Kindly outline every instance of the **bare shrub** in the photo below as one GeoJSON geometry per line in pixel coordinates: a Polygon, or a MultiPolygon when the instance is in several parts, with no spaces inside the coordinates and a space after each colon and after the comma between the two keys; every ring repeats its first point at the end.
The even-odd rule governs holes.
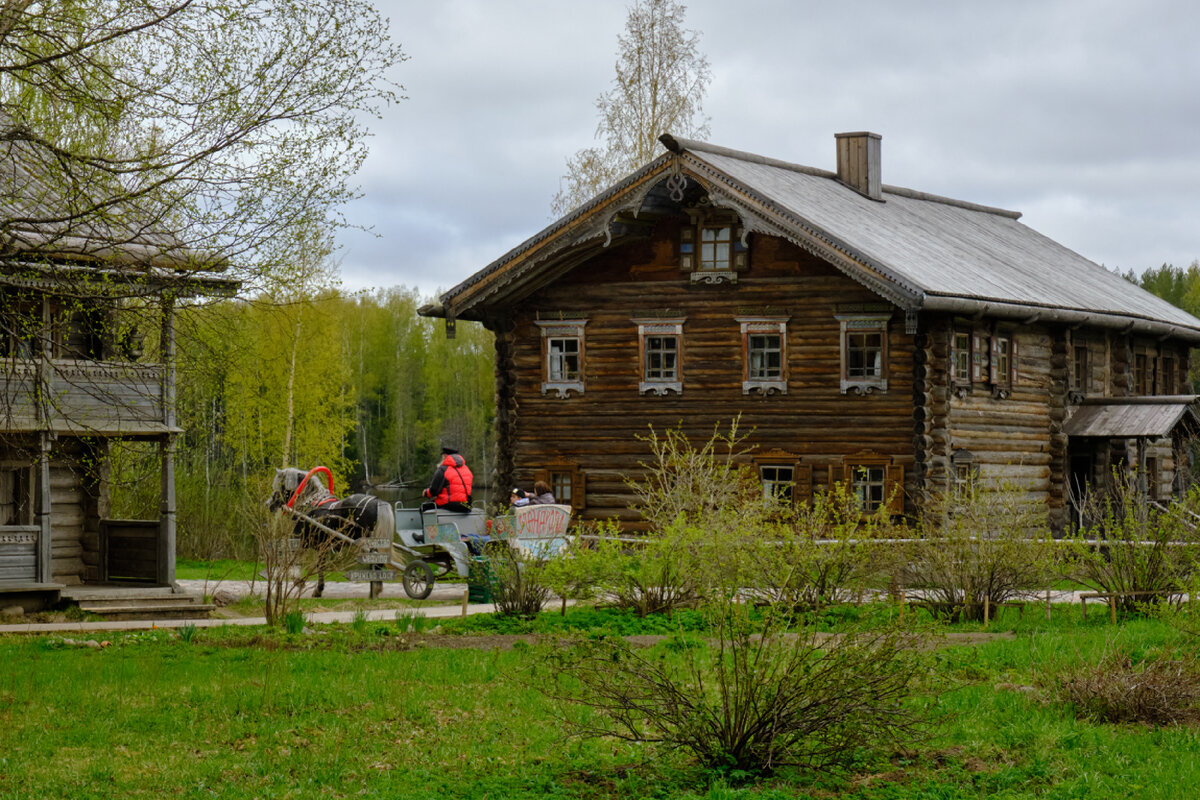
{"type": "Polygon", "coordinates": [[[918,590],[934,612],[954,618],[983,620],[985,599],[990,607],[1029,596],[1048,585],[1055,552],[1046,524],[1045,511],[1026,501],[1022,493],[1013,489],[982,486],[973,481],[929,502],[917,541],[909,546],[910,559],[898,570],[898,582],[906,588],[918,590]]]}
{"type": "Polygon", "coordinates": [[[1138,488],[1136,476],[1114,475],[1107,492],[1093,492],[1085,501],[1084,518],[1094,521],[1070,536],[1064,572],[1070,577],[1095,591],[1114,594],[1118,608],[1127,613],[1138,611],[1139,605],[1163,599],[1186,583],[1194,572],[1200,549],[1200,538],[1195,511],[1200,505],[1200,495],[1195,489],[1183,500],[1173,500],[1166,508],[1150,502],[1138,488]]]}
{"type": "Polygon", "coordinates": [[[912,634],[898,629],[863,631],[831,637],[812,632],[786,633],[782,615],[769,615],[760,630],[754,629],[744,604],[720,603],[708,607],[713,641],[678,648],[667,654],[639,650],[619,637],[560,644],[541,664],[537,672],[540,688],[555,699],[585,706],[597,713],[582,715],[571,723],[579,733],[687,749],[706,767],[766,773],[784,764],[822,770],[852,761],[861,750],[912,739],[923,729],[923,710],[909,701],[924,670],[912,634]]]}
{"type": "Polygon", "coordinates": [[[1139,723],[1159,725],[1186,723],[1200,721],[1200,665],[1195,654],[1185,652],[1165,653],[1136,663],[1126,652],[1111,652],[1097,664],[1076,664],[1065,667],[1041,679],[1041,686],[1058,700],[1071,703],[1082,717],[1107,723],[1139,723]]]}

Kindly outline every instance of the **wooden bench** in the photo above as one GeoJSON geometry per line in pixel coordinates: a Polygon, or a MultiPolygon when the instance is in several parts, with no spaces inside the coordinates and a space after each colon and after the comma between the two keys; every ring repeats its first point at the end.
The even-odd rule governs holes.
{"type": "Polygon", "coordinates": [[[1165,598],[1170,602],[1173,598],[1177,609],[1182,603],[1186,594],[1169,590],[1160,590],[1156,591],[1103,592],[1080,593],[1082,619],[1086,620],[1086,604],[1088,599],[1106,599],[1109,605],[1111,622],[1116,623],[1116,604],[1118,599],[1142,597],[1153,598],[1165,598]]]}

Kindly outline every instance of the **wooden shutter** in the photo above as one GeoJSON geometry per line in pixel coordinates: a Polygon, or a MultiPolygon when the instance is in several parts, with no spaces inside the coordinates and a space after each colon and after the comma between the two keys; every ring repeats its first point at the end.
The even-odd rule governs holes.
{"type": "Polygon", "coordinates": [[[904,491],[904,469],[902,465],[887,465],[885,469],[885,485],[886,505],[888,513],[894,515],[900,515],[904,513],[905,498],[904,491]]]}
{"type": "Polygon", "coordinates": [[[812,466],[807,464],[798,464],[794,466],[793,476],[794,480],[793,495],[794,501],[798,504],[810,505],[812,500],[812,466]]]}
{"type": "Polygon", "coordinates": [[[694,224],[684,224],[680,230],[680,250],[679,267],[682,272],[692,272],[696,267],[696,261],[698,257],[696,237],[696,228],[694,224]]]}
{"type": "Polygon", "coordinates": [[[972,350],[971,374],[973,382],[980,382],[984,381],[984,374],[987,350],[986,343],[986,337],[978,333],[971,333],[973,345],[972,350]]]}
{"type": "Polygon", "coordinates": [[[1018,367],[1017,338],[1015,331],[1009,338],[1009,374],[1004,377],[1005,382],[1010,386],[1016,383],[1017,371],[1018,367]]]}
{"type": "Polygon", "coordinates": [[[994,330],[989,341],[989,363],[988,368],[989,382],[994,385],[1003,382],[1003,378],[999,374],[999,337],[994,330]]]}
{"type": "Polygon", "coordinates": [[[855,465],[849,464],[843,464],[841,479],[847,492],[851,492],[854,484],[854,477],[855,465]]]}
{"type": "Polygon", "coordinates": [[[581,471],[577,469],[572,473],[572,509],[577,512],[583,511],[586,507],[586,487],[585,474],[581,471]]]}

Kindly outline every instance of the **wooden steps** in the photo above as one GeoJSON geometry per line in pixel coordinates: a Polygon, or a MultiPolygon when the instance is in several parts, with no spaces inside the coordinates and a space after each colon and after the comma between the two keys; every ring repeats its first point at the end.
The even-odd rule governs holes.
{"type": "Polygon", "coordinates": [[[205,602],[197,595],[173,591],[172,587],[156,586],[141,587],[106,585],[83,585],[64,588],[60,595],[62,600],[77,605],[83,611],[114,620],[207,618],[215,606],[205,602]]]}

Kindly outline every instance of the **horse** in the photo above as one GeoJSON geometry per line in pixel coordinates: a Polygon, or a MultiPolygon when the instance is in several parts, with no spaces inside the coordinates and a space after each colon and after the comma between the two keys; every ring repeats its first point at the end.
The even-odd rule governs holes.
{"type": "MultiPolygon", "coordinates": [[[[332,476],[327,467],[319,466],[307,471],[290,467],[276,470],[271,494],[267,504],[271,511],[294,509],[309,518],[354,540],[365,537],[392,540],[395,532],[395,519],[391,503],[367,494],[353,494],[340,500],[332,493],[332,476]],[[316,473],[324,473],[325,481],[313,478],[316,473]]],[[[318,550],[318,582],[313,597],[322,597],[324,588],[324,559],[327,554],[339,551],[346,542],[311,524],[305,517],[296,517],[293,532],[300,542],[302,548],[318,550]]]]}

